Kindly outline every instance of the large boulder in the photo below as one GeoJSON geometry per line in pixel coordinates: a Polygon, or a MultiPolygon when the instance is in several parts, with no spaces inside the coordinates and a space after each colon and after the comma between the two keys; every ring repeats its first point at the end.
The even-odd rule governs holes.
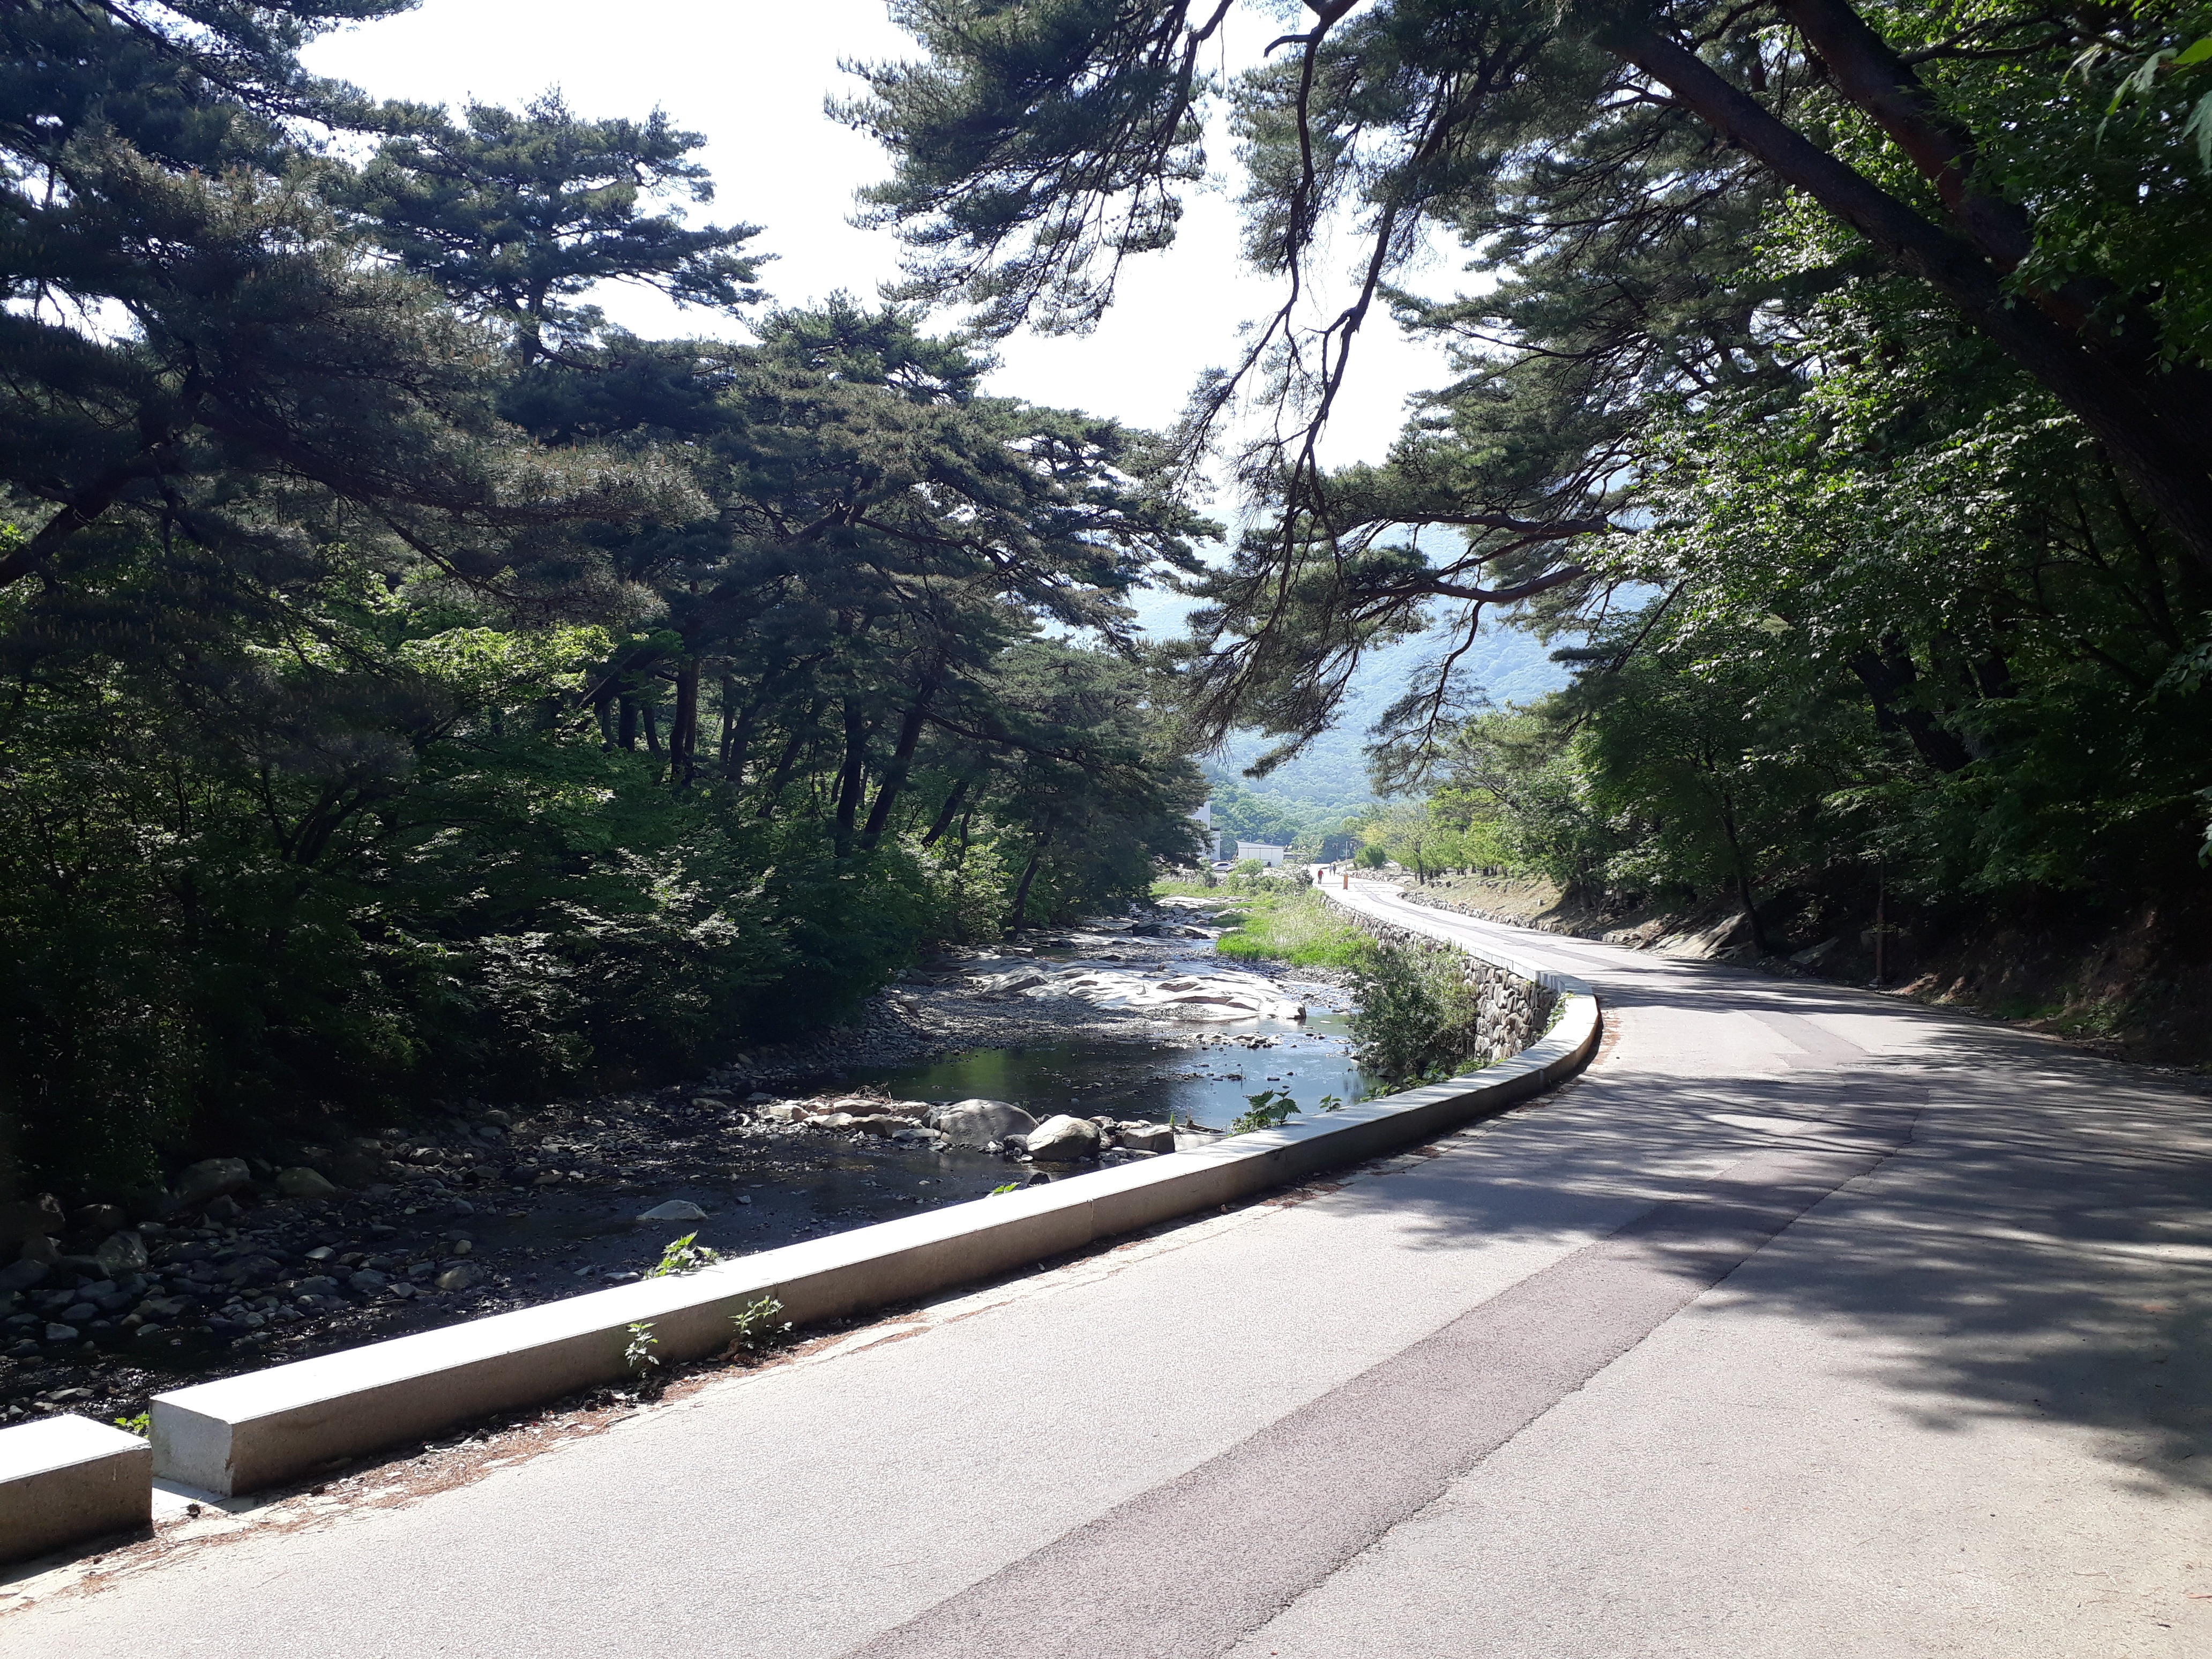
{"type": "Polygon", "coordinates": [[[1030,1134],[1037,1126],[1037,1120],[1024,1109],[1008,1103],[978,1097],[957,1102],[934,1113],[930,1125],[945,1134],[950,1145],[980,1148],[1012,1134],[1030,1134]]]}
{"type": "Polygon", "coordinates": [[[46,1264],[34,1261],[22,1260],[0,1268],[0,1296],[9,1295],[27,1289],[39,1284],[47,1277],[50,1269],[46,1264]]]}
{"type": "Polygon", "coordinates": [[[189,1209],[246,1189],[252,1183],[251,1172],[245,1160],[237,1158],[210,1158],[187,1167],[179,1176],[175,1198],[179,1206],[189,1209]]]}
{"type": "Polygon", "coordinates": [[[149,1265],[148,1253],[142,1236],[135,1231],[118,1231],[101,1242],[93,1254],[101,1270],[111,1279],[142,1271],[149,1265]]]}
{"type": "Polygon", "coordinates": [[[333,1196],[339,1189],[319,1170],[305,1166],[295,1166],[281,1170],[275,1178],[275,1184],[278,1191],[285,1196],[297,1198],[333,1196]]]}
{"type": "Polygon", "coordinates": [[[41,1194],[31,1200],[0,1204],[0,1248],[16,1249],[30,1237],[58,1235],[66,1230],[66,1220],[60,1204],[52,1194],[41,1194]]]}
{"type": "Polygon", "coordinates": [[[222,1267],[220,1277],[228,1283],[244,1285],[264,1285],[276,1282],[283,1274],[282,1264],[266,1254],[251,1254],[232,1261],[222,1267]]]}
{"type": "Polygon", "coordinates": [[[1116,1127],[1116,1140],[1121,1146],[1133,1151],[1164,1153],[1176,1151],[1174,1129],[1168,1125],[1148,1122],[1124,1122],[1116,1127]]]}
{"type": "Polygon", "coordinates": [[[1049,1118],[1026,1133],[1026,1149],[1034,1161],[1043,1163],[1072,1163],[1097,1158],[1101,1151],[1103,1136],[1098,1126],[1089,1120],[1063,1114],[1049,1118]]]}

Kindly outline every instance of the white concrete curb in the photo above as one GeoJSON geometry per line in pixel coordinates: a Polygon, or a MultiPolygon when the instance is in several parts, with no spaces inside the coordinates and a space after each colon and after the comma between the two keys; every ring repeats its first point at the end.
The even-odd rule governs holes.
{"type": "Polygon", "coordinates": [[[1477,1074],[1352,1106],[1305,1121],[757,1254],[678,1277],[650,1279],[164,1394],[151,1402],[155,1474],[227,1496],[280,1483],[334,1461],[404,1442],[482,1415],[535,1404],[628,1376],[629,1327],[650,1323],[664,1362],[705,1358],[729,1344],[733,1317],[765,1296],[781,1302],[783,1317],[801,1325],[913,1299],[1030,1266],[1048,1258],[1426,1139],[1534,1095],[1581,1066],[1596,1046],[1600,1013],[1588,985],[1528,966],[1500,962],[1568,994],[1553,1030],[1529,1049],[1477,1074]]]}
{"type": "Polygon", "coordinates": [[[150,1524],[152,1456],[147,1440],[78,1415],[61,1415],[0,1430],[0,1562],[25,1559],[82,1540],[143,1528],[150,1524]]]}

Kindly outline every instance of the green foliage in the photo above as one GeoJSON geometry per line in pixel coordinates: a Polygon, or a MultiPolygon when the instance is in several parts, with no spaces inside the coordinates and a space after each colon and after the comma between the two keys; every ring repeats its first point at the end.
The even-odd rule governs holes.
{"type": "Polygon", "coordinates": [[[1978,905],[2064,891],[2130,912],[2202,893],[2211,750],[2203,662],[2212,629],[2212,8],[2186,0],[2073,12],[2039,6],[1495,4],[1407,0],[1317,9],[1263,66],[1227,88],[1188,73],[1225,17],[1212,8],[1119,9],[1054,0],[1012,12],[963,0],[911,14],[928,62],[878,70],[861,119],[892,145],[895,174],[876,199],[925,253],[924,283],[982,301],[989,324],[1084,319],[1108,301],[1121,258],[1170,237],[1210,97],[1225,97],[1243,149],[1250,262],[1289,280],[1358,221],[1364,295],[1454,354],[1454,379],[1429,398],[1383,465],[1322,471],[1310,440],[1335,396],[1359,307],[1304,335],[1293,307],[1239,350],[1242,369],[1200,386],[1194,429],[1255,383],[1284,412],[1237,460],[1260,511],[1230,556],[1201,578],[1183,665],[1198,728],[1258,727],[1289,757],[1339,714],[1361,663],[1422,636],[1441,642],[1370,726],[1379,790],[1422,801],[1369,819],[1363,854],[1417,869],[1504,864],[1577,888],[1733,897],[1753,918],[1779,888],[1842,884],[1875,866],[1919,898],[1978,905]],[[1531,706],[1491,709],[1463,673],[1488,608],[1509,603],[1578,671],[1571,692],[1531,706]],[[1443,295],[1390,288],[1417,250],[1455,237],[1480,280],[1443,295]]]}
{"type": "Polygon", "coordinates": [[[1235,1135],[1279,1127],[1301,1110],[1287,1091],[1265,1090],[1247,1097],[1248,1109],[1236,1117],[1227,1127],[1226,1133],[1235,1135]]]}
{"type": "Polygon", "coordinates": [[[569,111],[556,90],[532,101],[522,112],[472,103],[457,124],[441,113],[386,142],[359,173],[337,173],[325,188],[367,221],[372,239],[465,305],[512,320],[526,356],[590,331],[597,314],[574,303],[599,283],[620,279],[653,287],[679,302],[730,310],[762,297],[752,287],[760,261],[738,252],[758,228],[690,228],[678,213],[640,214],[641,197],[674,194],[702,205],[713,200],[712,179],[689,155],[704,142],[700,134],[680,131],[657,109],[646,121],[582,119],[569,111]]]}
{"type": "Polygon", "coordinates": [[[779,1299],[771,1295],[758,1298],[732,1316],[733,1348],[742,1353],[758,1357],[790,1340],[793,1328],[793,1322],[780,1318],[785,1310],[779,1299]]]}
{"type": "Polygon", "coordinates": [[[1125,595],[1216,532],[1182,502],[1166,444],[1112,422],[987,394],[980,353],[922,331],[914,311],[832,301],[757,319],[752,344],[632,337],[588,304],[592,283],[626,280],[725,311],[754,301],[751,228],[688,223],[711,185],[672,122],[586,119],[550,95],[520,112],[375,107],[303,73],[295,52],[319,29],[395,9],[377,0],[179,12],[123,0],[110,7],[15,6],[1,14],[0,405],[0,1180],[143,1189],[193,1149],[226,1150],[272,1121],[678,1073],[746,1042],[782,1040],[845,1015],[930,940],[980,937],[1143,893],[1157,859],[1188,858],[1202,783],[1174,732],[1161,680],[1135,663],[1125,595]]]}
{"type": "Polygon", "coordinates": [[[142,1413],[130,1417],[121,1417],[112,1419],[116,1426],[142,1438],[150,1438],[150,1413],[142,1413]]]}
{"type": "Polygon", "coordinates": [[[1372,944],[1352,971],[1356,1011],[1352,1022],[1359,1066],[1385,1092],[1456,1074],[1467,1069],[1480,1042],[1479,1004],[1459,952],[1443,945],[1404,946],[1372,944]]]}
{"type": "Polygon", "coordinates": [[[696,1245],[695,1231],[667,1244],[659,1263],[643,1276],[649,1278],[682,1275],[696,1272],[722,1260],[721,1253],[713,1248],[696,1245]]]}
{"type": "Polygon", "coordinates": [[[642,1378],[661,1364],[656,1351],[658,1340],[652,1322],[630,1322],[626,1328],[628,1340],[624,1352],[625,1364],[634,1375],[642,1378]]]}
{"type": "Polygon", "coordinates": [[[1324,840],[1340,830],[1347,816],[1358,812],[1362,804],[1355,793],[1340,793],[1328,799],[1297,799],[1272,790],[1249,788],[1219,766],[1207,768],[1213,827],[1222,832],[1224,852],[1232,854],[1238,840],[1290,848],[1293,862],[1320,858],[1324,840]]]}

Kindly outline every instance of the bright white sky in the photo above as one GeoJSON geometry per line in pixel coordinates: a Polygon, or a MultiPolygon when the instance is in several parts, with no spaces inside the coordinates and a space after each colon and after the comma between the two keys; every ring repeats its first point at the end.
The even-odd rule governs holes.
{"type": "MultiPolygon", "coordinates": [[[[682,126],[708,136],[701,158],[718,182],[713,218],[763,225],[754,246],[776,253],[763,279],[778,304],[801,305],[842,288],[866,300],[898,273],[898,247],[888,234],[850,226],[854,190],[888,173],[880,149],[822,113],[824,94],[851,96],[861,88],[837,63],[914,56],[916,44],[888,22],[884,0],[810,0],[799,6],[734,0],[428,0],[417,12],[343,31],[317,42],[306,56],[314,71],[349,80],[374,94],[459,105],[471,99],[514,106],[555,85],[580,115],[641,116],[658,105],[682,126]]],[[[993,390],[1158,428],[1174,419],[1200,370],[1232,360],[1237,325],[1271,309],[1273,288],[1244,273],[1237,261],[1233,203],[1218,191],[1192,198],[1177,246],[1126,270],[1122,296],[1104,325],[1088,337],[1018,337],[1005,344],[993,390]]],[[[1386,316],[1370,314],[1329,433],[1328,460],[1380,459],[1402,422],[1405,397],[1449,377],[1439,356],[1402,340],[1386,316]]],[[[653,293],[626,287],[600,296],[611,316],[642,333],[738,331],[709,313],[679,313],[653,293]]],[[[1248,62],[1280,27],[1255,7],[1231,19],[1226,63],[1248,62]]],[[[1231,161],[1223,143],[1212,152],[1217,169],[1231,161]]]]}

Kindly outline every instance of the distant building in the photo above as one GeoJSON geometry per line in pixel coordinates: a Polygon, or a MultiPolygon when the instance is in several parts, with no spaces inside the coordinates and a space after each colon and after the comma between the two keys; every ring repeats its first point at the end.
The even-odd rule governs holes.
{"type": "Polygon", "coordinates": [[[1202,838],[1208,859],[1218,861],[1221,857],[1222,832],[1212,829],[1211,817],[1212,804],[1210,799],[1188,816],[1199,823],[1205,833],[1202,838]]]}
{"type": "Polygon", "coordinates": [[[1237,844],[1237,861],[1241,862],[1249,859],[1257,859],[1267,867],[1277,867],[1281,866],[1289,850],[1287,846],[1240,841],[1237,844]]]}

